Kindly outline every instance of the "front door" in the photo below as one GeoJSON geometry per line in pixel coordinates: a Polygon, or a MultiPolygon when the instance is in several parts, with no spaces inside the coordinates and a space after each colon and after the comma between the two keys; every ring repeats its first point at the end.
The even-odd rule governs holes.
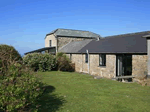
{"type": "Polygon", "coordinates": [[[116,76],[123,76],[132,75],[132,55],[122,54],[120,55],[116,55],[116,76]]]}

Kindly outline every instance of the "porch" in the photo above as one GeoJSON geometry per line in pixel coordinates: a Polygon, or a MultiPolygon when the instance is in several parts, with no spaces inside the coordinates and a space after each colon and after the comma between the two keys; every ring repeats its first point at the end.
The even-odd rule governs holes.
{"type": "Polygon", "coordinates": [[[25,53],[25,55],[29,54],[30,53],[46,53],[44,52],[52,54],[56,54],[56,47],[45,47],[43,48],[42,48],[35,50],[25,53]]]}

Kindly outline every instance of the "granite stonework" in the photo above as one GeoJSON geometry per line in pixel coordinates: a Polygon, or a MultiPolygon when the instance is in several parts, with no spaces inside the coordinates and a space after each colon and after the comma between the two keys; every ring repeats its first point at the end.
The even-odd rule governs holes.
{"type": "Polygon", "coordinates": [[[99,54],[91,54],[89,55],[90,59],[89,57],[89,62],[90,62],[88,66],[88,63],[85,63],[85,54],[72,54],[72,62],[75,63],[75,71],[77,72],[90,73],[92,75],[104,77],[109,78],[115,77],[116,71],[116,67],[115,69],[116,60],[115,62],[116,56],[114,55],[106,55],[106,66],[99,66],[99,54]],[[89,65],[89,69],[88,71],[88,67],[89,65]]]}
{"type": "Polygon", "coordinates": [[[62,47],[68,43],[75,41],[80,41],[88,39],[93,39],[91,38],[81,38],[77,37],[79,38],[71,37],[57,37],[57,45],[58,49],[57,47],[58,50],[62,47]]]}
{"type": "Polygon", "coordinates": [[[90,74],[93,75],[97,75],[102,77],[111,78],[115,77],[116,75],[115,76],[116,72],[116,55],[106,55],[106,66],[99,66],[99,54],[90,54],[90,74]]]}
{"type": "Polygon", "coordinates": [[[83,58],[82,60],[82,54],[72,54],[72,60],[71,60],[74,64],[75,62],[75,71],[78,72],[82,72],[83,70],[83,66],[82,68],[83,64],[82,66],[83,63],[82,62],[83,58]]]}
{"type": "MultiPolygon", "coordinates": [[[[88,63],[85,63],[85,54],[72,54],[72,62],[75,63],[75,71],[77,72],[90,73],[92,75],[108,78],[112,78],[116,77],[116,55],[111,54],[107,54],[106,57],[106,66],[99,66],[99,54],[90,54],[89,63],[90,61],[89,66],[89,72],[88,69],[88,63]]],[[[145,72],[147,72],[147,59],[148,59],[147,55],[132,55],[132,75],[135,76],[140,75],[144,75],[145,72]]],[[[66,54],[69,56],[70,58],[70,54],[66,54]]]]}
{"type": "Polygon", "coordinates": [[[46,36],[45,41],[45,47],[50,47],[49,44],[50,46],[49,40],[51,40],[52,44],[51,42],[51,46],[54,46],[52,47],[57,46],[57,40],[53,34],[46,36]]]}
{"type": "Polygon", "coordinates": [[[147,75],[147,68],[148,56],[146,55],[132,55],[132,75],[136,77],[138,76],[142,76],[147,75]]]}
{"type": "Polygon", "coordinates": [[[150,77],[150,37],[148,38],[147,39],[147,45],[148,43],[147,47],[148,59],[148,65],[147,67],[148,71],[148,75],[147,73],[149,79],[150,77]]]}
{"type": "Polygon", "coordinates": [[[55,37],[55,35],[53,34],[49,34],[51,35],[47,35],[45,39],[45,47],[50,47],[49,44],[50,46],[49,40],[51,40],[52,44],[51,42],[51,46],[55,47],[54,46],[56,47],[56,52],[62,47],[66,45],[71,42],[76,41],[88,40],[86,39],[90,40],[88,39],[93,40],[97,38],[91,38],[81,37],[83,38],[77,37],[55,37]]]}

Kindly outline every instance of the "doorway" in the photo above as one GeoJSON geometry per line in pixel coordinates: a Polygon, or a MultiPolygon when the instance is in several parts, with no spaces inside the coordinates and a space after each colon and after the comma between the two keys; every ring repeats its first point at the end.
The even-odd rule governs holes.
{"type": "Polygon", "coordinates": [[[128,76],[132,75],[132,55],[128,54],[120,54],[116,55],[116,77],[119,76],[128,76]]]}

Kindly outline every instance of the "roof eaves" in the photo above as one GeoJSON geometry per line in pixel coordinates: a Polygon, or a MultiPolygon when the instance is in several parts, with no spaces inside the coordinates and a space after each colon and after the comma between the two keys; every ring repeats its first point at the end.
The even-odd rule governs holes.
{"type": "Polygon", "coordinates": [[[149,35],[145,35],[142,37],[146,38],[149,38],[150,37],[150,33],[149,35]]]}
{"type": "Polygon", "coordinates": [[[122,34],[109,36],[104,37],[103,39],[110,38],[114,38],[118,37],[127,36],[137,35],[140,34],[138,35],[146,33],[150,33],[150,31],[144,31],[142,32],[138,32],[132,33],[122,34]]]}
{"type": "MultiPolygon", "coordinates": [[[[89,52],[89,54],[147,54],[147,52],[89,52]]],[[[86,51],[84,52],[77,52],[80,53],[83,54],[81,53],[86,53],[86,51]]]]}
{"type": "Polygon", "coordinates": [[[26,54],[36,52],[38,52],[50,49],[55,48],[57,47],[43,47],[45,48],[41,48],[39,49],[33,50],[29,52],[23,53],[26,54]]]}
{"type": "Polygon", "coordinates": [[[51,32],[47,34],[46,34],[45,38],[49,35],[53,34],[59,29],[54,30],[51,34],[51,32]]]}
{"type": "MultiPolygon", "coordinates": [[[[143,54],[147,55],[147,52],[89,52],[89,54],[142,54],[143,56],[143,54]]],[[[65,52],[63,53],[70,54],[85,54],[87,52],[65,52]]]]}
{"type": "Polygon", "coordinates": [[[79,36],[70,36],[60,35],[60,34],[55,36],[60,37],[69,37],[82,38],[98,38],[96,37],[89,37],[81,36],[83,37],[79,36]]]}

